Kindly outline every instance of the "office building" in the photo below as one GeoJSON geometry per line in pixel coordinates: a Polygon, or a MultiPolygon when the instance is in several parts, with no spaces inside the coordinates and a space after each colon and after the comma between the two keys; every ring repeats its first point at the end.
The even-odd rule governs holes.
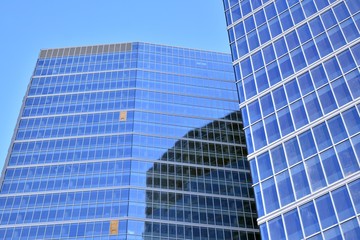
{"type": "Polygon", "coordinates": [[[257,208],[259,217],[258,221],[262,239],[360,239],[359,217],[360,209],[360,173],[359,169],[360,153],[360,76],[359,72],[360,60],[360,0],[224,0],[225,13],[236,81],[244,125],[257,208]]]}
{"type": "Polygon", "coordinates": [[[117,44],[42,50],[26,93],[1,179],[0,204],[0,235],[5,239],[219,239],[260,239],[256,221],[256,213],[244,134],[236,93],[230,55],[212,52],[142,43],[117,44]]]}

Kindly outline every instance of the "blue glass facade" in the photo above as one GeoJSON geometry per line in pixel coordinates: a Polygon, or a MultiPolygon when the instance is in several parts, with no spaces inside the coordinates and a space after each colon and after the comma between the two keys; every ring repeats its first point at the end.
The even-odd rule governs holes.
{"type": "Polygon", "coordinates": [[[254,182],[254,190],[262,239],[360,239],[359,216],[359,195],[360,173],[359,169],[360,155],[360,72],[360,2],[355,0],[224,0],[224,5],[237,88],[242,113],[252,175],[254,182]]]}
{"type": "Polygon", "coordinates": [[[26,94],[1,180],[0,201],[0,235],[2,239],[247,239],[260,239],[256,219],[256,213],[244,134],[233,79],[230,55],[211,52],[141,43],[121,44],[42,50],[26,94]]]}

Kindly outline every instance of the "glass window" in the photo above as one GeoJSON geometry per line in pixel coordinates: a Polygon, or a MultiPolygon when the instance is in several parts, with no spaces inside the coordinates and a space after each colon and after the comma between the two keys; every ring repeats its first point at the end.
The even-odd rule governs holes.
{"type": "Polygon", "coordinates": [[[298,4],[296,5],[290,9],[291,11],[291,13],[295,23],[296,24],[300,22],[305,19],[305,16],[303,12],[302,8],[300,4],[298,4]]]}
{"type": "Polygon", "coordinates": [[[324,122],[313,128],[313,130],[315,138],[319,151],[320,151],[332,145],[331,139],[328,131],[326,123],[324,122]]]}
{"type": "Polygon", "coordinates": [[[252,143],[252,139],[251,135],[250,128],[246,128],[245,131],[246,141],[248,153],[250,153],[254,152],[253,144],[252,143]]]}
{"type": "Polygon", "coordinates": [[[330,81],[340,76],[341,75],[341,71],[338,63],[336,59],[337,58],[331,58],[331,59],[327,61],[324,63],[325,69],[329,78],[330,81]]]}
{"type": "Polygon", "coordinates": [[[256,83],[258,90],[259,93],[263,91],[269,87],[269,85],[266,73],[264,68],[255,73],[256,83]]]}
{"type": "Polygon", "coordinates": [[[291,52],[291,58],[296,71],[298,71],[306,67],[306,63],[301,47],[298,47],[298,48],[291,52]]]}
{"type": "Polygon", "coordinates": [[[271,154],[272,162],[274,167],[275,173],[277,173],[282,170],[286,168],[287,166],[284,150],[282,145],[279,145],[271,150],[271,154]]]}
{"type": "Polygon", "coordinates": [[[281,38],[274,43],[274,47],[276,52],[277,57],[279,57],[283,55],[287,52],[287,49],[284,38],[281,38]]]}
{"type": "Polygon", "coordinates": [[[360,2],[356,0],[350,0],[346,1],[346,3],[349,9],[352,14],[357,13],[355,12],[360,11],[360,2]]]}
{"type": "Polygon", "coordinates": [[[248,41],[250,49],[250,51],[251,51],[258,47],[259,45],[259,41],[258,36],[256,31],[251,31],[253,32],[249,33],[248,37],[248,41]]]}
{"type": "Polygon", "coordinates": [[[344,45],[346,43],[344,38],[339,27],[340,26],[336,26],[331,29],[330,29],[328,33],[329,37],[334,49],[335,50],[339,48],[344,45]]]}
{"type": "Polygon", "coordinates": [[[255,17],[256,25],[259,26],[264,23],[266,22],[264,21],[266,21],[264,12],[261,8],[261,10],[256,12],[255,15],[255,17]]]}
{"type": "Polygon", "coordinates": [[[300,221],[299,216],[297,209],[296,209],[284,214],[284,220],[286,228],[288,239],[303,239],[303,235],[302,233],[300,221]]]}
{"type": "MultiPolygon", "coordinates": [[[[274,59],[275,61],[275,53],[273,47],[273,46],[271,43],[270,45],[266,47],[263,49],[263,53],[265,60],[266,64],[267,64],[273,61],[274,59]]],[[[360,44],[359,45],[360,47],[360,44]]],[[[360,61],[359,62],[360,64],[360,61]]]]}
{"type": "Polygon", "coordinates": [[[354,107],[342,113],[342,115],[344,119],[346,127],[350,135],[356,134],[356,133],[360,132],[360,118],[358,113],[355,107],[354,107]]]}
{"type": "Polygon", "coordinates": [[[232,22],[235,22],[241,18],[241,14],[239,5],[235,5],[235,6],[231,8],[232,20],[232,22]]]}
{"type": "Polygon", "coordinates": [[[257,157],[257,164],[259,168],[260,178],[262,180],[272,175],[273,175],[272,166],[271,167],[270,157],[268,152],[262,154],[257,157]]]}
{"type": "Polygon", "coordinates": [[[287,78],[289,76],[294,73],[293,68],[291,63],[290,58],[288,54],[286,54],[286,55],[280,58],[279,61],[280,68],[282,75],[283,79],[287,78]]]}
{"type": "Polygon", "coordinates": [[[235,34],[237,39],[244,36],[245,32],[243,24],[243,22],[240,22],[234,26],[235,34]]]}
{"type": "Polygon", "coordinates": [[[310,41],[303,45],[303,48],[308,65],[312,64],[314,62],[319,59],[319,56],[313,40],[310,40],[310,41]]]}
{"type": "Polygon", "coordinates": [[[304,99],[305,105],[310,121],[311,122],[317,119],[322,116],[322,112],[320,106],[320,105],[315,92],[313,92],[305,97],[304,99]]]}
{"type": "Polygon", "coordinates": [[[284,136],[292,132],[293,132],[294,128],[289,110],[289,108],[287,107],[285,107],[278,112],[278,116],[280,128],[281,130],[282,136],[284,136]]]}
{"type": "Polygon", "coordinates": [[[251,62],[249,57],[247,57],[247,58],[240,62],[241,70],[243,78],[244,77],[250,74],[251,72],[252,74],[252,69],[251,62]]]}
{"type": "Polygon", "coordinates": [[[254,29],[255,29],[255,24],[253,16],[249,16],[251,17],[246,18],[244,22],[245,22],[245,24],[246,32],[248,33],[254,29]]]}
{"type": "Polygon", "coordinates": [[[335,226],[324,232],[325,239],[337,240],[341,240],[343,239],[341,235],[341,233],[339,227],[340,226],[335,226]]]}
{"type": "Polygon", "coordinates": [[[360,239],[360,228],[358,222],[356,219],[356,218],[341,224],[341,228],[343,232],[344,238],[345,239],[360,239]]]}
{"type": "MultiPolygon", "coordinates": [[[[356,98],[360,96],[360,75],[358,70],[355,70],[349,73],[345,76],[346,80],[347,83],[354,98],[356,98]]],[[[360,52],[360,49],[359,50],[360,52]]]]}
{"type": "Polygon", "coordinates": [[[300,207],[300,214],[304,229],[305,233],[305,236],[308,236],[320,230],[318,222],[319,222],[316,214],[313,202],[310,202],[300,207]]]}
{"type": "Polygon", "coordinates": [[[274,179],[272,176],[271,178],[267,180],[262,183],[263,195],[267,197],[264,198],[264,204],[266,211],[266,213],[269,213],[279,208],[279,204],[275,186],[274,179]]]}
{"type": "Polygon", "coordinates": [[[293,22],[291,18],[290,13],[291,12],[287,11],[285,12],[280,15],[280,19],[283,30],[284,31],[285,31],[292,27],[293,26],[293,22]]]}
{"type": "Polygon", "coordinates": [[[327,0],[316,0],[314,1],[316,5],[318,10],[320,10],[324,8],[329,5],[327,0]]]}
{"type": "Polygon", "coordinates": [[[277,188],[279,192],[279,196],[282,207],[294,201],[294,195],[290,179],[288,171],[287,170],[283,172],[276,176],[277,188]]]}
{"type": "Polygon", "coordinates": [[[326,152],[321,153],[321,157],[324,168],[325,174],[327,178],[329,184],[331,184],[334,182],[335,182],[343,177],[342,174],[337,157],[333,148],[329,148],[331,149],[324,151],[326,152]]]}
{"type": "Polygon", "coordinates": [[[324,187],[326,184],[325,178],[323,172],[320,161],[318,157],[319,156],[316,156],[311,158],[305,162],[306,168],[308,175],[312,191],[315,191],[324,187]]]}
{"type": "Polygon", "coordinates": [[[244,87],[247,100],[248,99],[256,95],[256,89],[255,82],[253,76],[253,75],[250,76],[244,79],[244,87]]]}
{"type": "Polygon", "coordinates": [[[269,20],[275,16],[277,15],[275,7],[273,3],[269,4],[269,5],[265,7],[266,16],[268,20],[269,20]]]}
{"type": "Polygon", "coordinates": [[[278,217],[270,221],[269,222],[270,238],[272,239],[281,240],[286,239],[284,229],[283,222],[281,216],[278,217]]]}
{"type": "Polygon", "coordinates": [[[312,38],[310,37],[312,37],[308,26],[305,22],[305,24],[301,26],[297,29],[298,35],[300,39],[300,42],[303,43],[304,43],[310,39],[312,38]]]}
{"type": "Polygon", "coordinates": [[[249,104],[248,107],[248,111],[250,115],[250,122],[253,123],[260,119],[261,118],[261,114],[260,109],[259,102],[260,101],[256,100],[255,101],[249,104]]]}
{"type": "Polygon", "coordinates": [[[320,65],[316,67],[311,70],[312,80],[313,78],[316,88],[317,88],[323,85],[328,82],[327,77],[324,70],[323,66],[320,63],[320,65]]]}
{"type": "Polygon", "coordinates": [[[349,140],[346,141],[336,146],[336,148],[340,162],[341,165],[345,176],[353,173],[359,170],[359,166],[349,140]]]}
{"type": "Polygon", "coordinates": [[[263,115],[264,116],[270,115],[269,114],[274,112],[274,107],[271,95],[270,93],[269,93],[260,98],[261,107],[263,115]]]}
{"type": "Polygon", "coordinates": [[[292,31],[285,36],[287,44],[289,48],[289,50],[291,50],[299,46],[299,40],[297,36],[297,34],[295,30],[292,31]]]}
{"type": "Polygon", "coordinates": [[[250,159],[252,160],[249,160],[251,171],[252,179],[254,184],[256,184],[259,180],[257,169],[256,165],[256,161],[254,159],[250,159]]]}
{"type": "Polygon", "coordinates": [[[337,223],[337,221],[335,213],[329,193],[315,200],[316,205],[320,220],[320,222],[322,229],[324,229],[336,223],[337,223]]]}
{"type": "Polygon", "coordinates": [[[348,43],[354,40],[359,37],[359,33],[352,19],[351,18],[340,24],[340,26],[343,31],[345,37],[348,43]]]}
{"type": "Polygon", "coordinates": [[[270,34],[268,26],[265,24],[260,27],[259,27],[258,31],[259,33],[259,37],[261,44],[263,44],[268,41],[270,40],[270,34]]]}
{"type": "Polygon", "coordinates": [[[304,0],[301,2],[305,13],[306,17],[308,17],[317,12],[315,5],[313,0],[304,0]]]}
{"type": "Polygon", "coordinates": [[[274,18],[273,19],[269,21],[269,24],[271,35],[273,38],[280,34],[282,32],[281,27],[279,21],[280,20],[276,17],[274,18]]]}
{"type": "Polygon", "coordinates": [[[329,85],[327,85],[318,90],[319,97],[322,108],[324,112],[324,114],[326,114],[332,111],[337,108],[337,106],[333,95],[329,85]]]}
{"type": "Polygon", "coordinates": [[[359,160],[360,158],[360,135],[356,135],[358,136],[353,137],[351,140],[353,144],[356,154],[359,160]]]}
{"type": "Polygon", "coordinates": [[[303,126],[308,123],[307,117],[306,115],[304,106],[302,101],[301,99],[290,105],[291,108],[292,114],[294,120],[295,126],[298,130],[300,128],[303,126]]]}
{"type": "Polygon", "coordinates": [[[267,117],[264,121],[265,121],[266,131],[268,138],[268,142],[270,143],[280,138],[280,134],[278,125],[277,120],[275,114],[270,115],[272,116],[267,117]]]}
{"type": "Polygon", "coordinates": [[[274,100],[276,109],[280,109],[281,108],[287,104],[287,102],[284,89],[281,85],[280,87],[274,90],[273,93],[274,100]]]}
{"type": "Polygon", "coordinates": [[[295,166],[296,167],[291,168],[291,173],[292,181],[294,185],[295,194],[297,199],[299,199],[309,194],[310,192],[310,190],[304,167],[303,163],[301,163],[295,166]]]}
{"type": "Polygon", "coordinates": [[[299,98],[300,98],[300,93],[298,85],[295,79],[292,80],[285,84],[286,93],[289,100],[289,102],[291,102],[299,98]]]}
{"type": "Polygon", "coordinates": [[[349,49],[348,49],[344,51],[337,56],[340,64],[343,71],[343,72],[347,72],[352,69],[356,67],[356,65],[354,60],[351,54],[349,49]]]}
{"type": "Polygon", "coordinates": [[[286,153],[288,161],[290,166],[298,162],[302,159],[300,151],[297,140],[297,138],[292,138],[294,139],[288,140],[288,141],[284,143],[286,153]]]}
{"type": "Polygon", "coordinates": [[[359,179],[355,181],[350,183],[349,185],[349,189],[353,202],[355,205],[356,212],[359,213],[360,211],[360,179],[359,179]]]}
{"type": "Polygon", "coordinates": [[[318,35],[324,31],[324,28],[321,21],[319,16],[317,17],[316,17],[309,21],[310,28],[312,32],[313,36],[317,36],[318,35]]]}
{"type": "Polygon", "coordinates": [[[348,191],[346,187],[347,186],[345,186],[333,191],[332,194],[333,199],[336,211],[339,218],[339,221],[342,221],[354,215],[355,214],[353,209],[348,191]]]}
{"type": "Polygon", "coordinates": [[[242,118],[244,126],[245,127],[247,127],[249,124],[248,115],[246,109],[246,107],[242,107],[244,108],[241,108],[242,118]]]}
{"type": "Polygon", "coordinates": [[[350,93],[343,77],[340,78],[336,80],[331,83],[338,105],[341,106],[347,103],[352,100],[350,93]]]}
{"type": "Polygon", "coordinates": [[[270,84],[273,85],[281,81],[281,78],[279,70],[278,65],[275,61],[267,66],[267,70],[269,81],[270,79],[270,84]]]}
{"type": "Polygon", "coordinates": [[[251,56],[252,57],[252,61],[253,65],[255,71],[263,67],[264,65],[262,54],[262,52],[260,51],[258,51],[251,56]]]}
{"type": "Polygon", "coordinates": [[[257,212],[259,217],[264,216],[264,210],[261,192],[260,188],[260,184],[254,186],[254,193],[256,202],[256,206],[257,212]]]}
{"type": "MultiPolygon", "coordinates": [[[[243,37],[238,40],[237,41],[237,47],[239,55],[242,56],[248,53],[249,52],[247,44],[247,41],[245,37],[243,37]]],[[[234,56],[233,57],[236,59],[234,56]]]]}
{"type": "Polygon", "coordinates": [[[344,2],[339,3],[341,4],[336,5],[333,9],[336,16],[338,20],[338,22],[340,22],[350,16],[350,14],[345,5],[344,2]]]}
{"type": "Polygon", "coordinates": [[[333,139],[334,143],[336,143],[346,138],[347,136],[347,134],[342,120],[340,115],[339,115],[335,117],[334,117],[327,121],[330,131],[331,135],[333,139]]]}
{"type": "Polygon", "coordinates": [[[302,152],[305,159],[310,156],[316,153],[316,149],[312,134],[310,130],[309,130],[299,135],[299,140],[302,152]]]}
{"type": "Polygon", "coordinates": [[[321,57],[323,57],[327,55],[332,52],[332,48],[329,40],[326,34],[327,33],[323,33],[315,39],[317,47],[318,47],[319,51],[321,57]]]}
{"type": "Polygon", "coordinates": [[[337,22],[334,15],[332,11],[332,9],[330,9],[325,12],[326,13],[321,14],[321,17],[325,26],[326,29],[328,29],[336,24],[337,24],[337,22]]]}
{"type": "Polygon", "coordinates": [[[268,235],[268,231],[266,223],[262,224],[258,227],[260,227],[260,231],[261,239],[263,240],[267,240],[269,239],[268,235]]]}

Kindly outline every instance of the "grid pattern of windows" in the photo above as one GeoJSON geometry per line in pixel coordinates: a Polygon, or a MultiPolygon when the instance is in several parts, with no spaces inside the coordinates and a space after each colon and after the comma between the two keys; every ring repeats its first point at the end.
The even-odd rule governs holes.
{"type": "Polygon", "coordinates": [[[234,79],[229,55],[218,53],[140,43],[132,43],[120,51],[90,52],[76,52],[73,48],[60,50],[44,50],[40,55],[23,106],[2,181],[0,193],[0,235],[7,239],[221,239],[260,239],[249,163],[246,158],[247,153],[242,121],[236,98],[236,90],[233,86],[234,79]]]}
{"type": "Polygon", "coordinates": [[[358,179],[360,171],[359,164],[360,118],[359,114],[360,100],[360,68],[360,3],[356,0],[253,0],[223,0],[230,44],[248,151],[261,233],[263,239],[354,239],[359,238],[359,214],[354,210],[359,200],[349,195],[351,183],[348,181],[358,179]],[[346,210],[340,210],[338,199],[349,199],[346,210]],[[346,217],[341,217],[341,211],[347,212],[346,217]]]}

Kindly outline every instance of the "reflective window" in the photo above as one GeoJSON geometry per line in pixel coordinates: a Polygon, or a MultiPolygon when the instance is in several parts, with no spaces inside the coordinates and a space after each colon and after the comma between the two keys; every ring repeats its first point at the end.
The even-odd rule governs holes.
{"type": "Polygon", "coordinates": [[[315,191],[322,188],[322,187],[326,186],[326,183],[322,168],[319,158],[316,156],[311,158],[305,162],[306,168],[308,175],[312,191],[315,191]]]}
{"type": "Polygon", "coordinates": [[[300,214],[301,218],[305,233],[305,236],[308,236],[320,230],[319,226],[319,222],[316,214],[313,202],[310,202],[300,207],[300,214]]]}
{"type": "Polygon", "coordinates": [[[326,152],[321,153],[321,158],[326,176],[329,184],[330,184],[342,178],[343,177],[342,174],[337,157],[333,148],[330,149],[325,151],[326,152]]]}
{"type": "Polygon", "coordinates": [[[336,211],[340,221],[342,221],[354,215],[355,214],[351,203],[349,194],[346,187],[342,187],[332,192],[332,195],[336,211]]]}
{"type": "Polygon", "coordinates": [[[273,239],[277,239],[279,240],[286,239],[284,229],[283,222],[281,216],[269,221],[270,238],[273,239]]]}
{"type": "Polygon", "coordinates": [[[302,233],[300,221],[299,216],[297,209],[296,209],[284,214],[284,223],[285,221],[287,235],[289,239],[302,239],[303,237],[303,233],[302,233]]]}
{"type": "Polygon", "coordinates": [[[290,179],[288,171],[285,171],[280,174],[276,176],[277,186],[279,192],[279,196],[282,207],[294,201],[294,195],[290,179]]]}
{"type": "Polygon", "coordinates": [[[297,199],[299,199],[310,193],[310,191],[308,182],[303,164],[301,163],[295,166],[296,167],[291,168],[291,174],[294,186],[295,194],[297,199]]]}
{"type": "Polygon", "coordinates": [[[335,214],[331,199],[329,194],[327,194],[319,198],[315,201],[318,214],[319,214],[320,221],[322,229],[324,229],[336,223],[337,223],[336,215],[335,214]]]}

